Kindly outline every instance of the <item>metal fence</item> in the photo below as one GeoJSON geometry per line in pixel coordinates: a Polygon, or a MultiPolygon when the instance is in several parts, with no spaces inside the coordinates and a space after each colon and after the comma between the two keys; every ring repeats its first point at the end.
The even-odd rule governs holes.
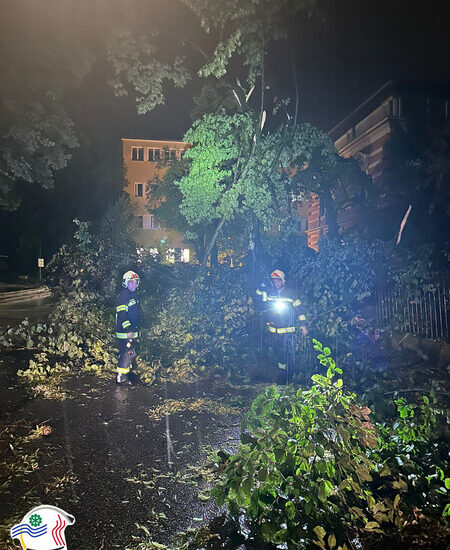
{"type": "Polygon", "coordinates": [[[427,291],[420,290],[412,296],[399,287],[394,285],[387,286],[376,291],[376,318],[378,327],[383,329],[387,327],[402,331],[416,334],[435,339],[449,340],[449,318],[450,296],[448,283],[443,281],[435,284],[427,285],[427,291]]]}
{"type": "MultiPolygon", "coordinates": [[[[370,304],[375,306],[376,320],[376,328],[384,330],[397,330],[403,332],[417,334],[427,338],[438,339],[449,341],[450,286],[444,277],[441,282],[426,285],[425,289],[413,293],[393,283],[386,283],[375,291],[374,301],[370,304]]],[[[301,366],[302,371],[314,372],[317,367],[317,353],[313,348],[312,335],[304,336],[297,334],[295,359],[297,367],[301,366]]],[[[260,321],[256,329],[253,343],[254,351],[263,356],[267,353],[266,328],[260,321]]],[[[339,334],[332,338],[327,338],[325,343],[332,349],[332,355],[335,359],[343,350],[339,334]]],[[[359,348],[358,354],[365,353],[363,348],[359,348]]]]}

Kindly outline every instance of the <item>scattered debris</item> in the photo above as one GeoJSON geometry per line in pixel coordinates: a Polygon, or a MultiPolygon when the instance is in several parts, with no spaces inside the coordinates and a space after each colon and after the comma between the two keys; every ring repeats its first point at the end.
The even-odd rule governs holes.
{"type": "Polygon", "coordinates": [[[206,413],[223,415],[230,414],[239,415],[242,413],[242,409],[221,403],[218,400],[214,401],[208,398],[188,398],[184,399],[170,399],[166,400],[160,405],[148,411],[149,417],[154,420],[158,420],[168,414],[178,414],[185,411],[206,412],[206,413]]]}

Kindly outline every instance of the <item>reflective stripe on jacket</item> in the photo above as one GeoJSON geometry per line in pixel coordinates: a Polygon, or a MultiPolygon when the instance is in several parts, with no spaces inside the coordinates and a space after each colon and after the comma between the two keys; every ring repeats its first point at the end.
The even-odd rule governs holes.
{"type": "Polygon", "coordinates": [[[256,294],[260,297],[260,310],[264,321],[270,333],[277,334],[294,333],[296,329],[295,325],[298,320],[302,326],[305,322],[307,317],[303,314],[299,314],[301,304],[301,300],[296,297],[294,292],[288,287],[283,287],[278,291],[272,283],[267,284],[263,283],[260,288],[256,290],[256,294]],[[279,311],[275,307],[275,302],[284,302],[287,307],[279,311]]]}
{"type": "Polygon", "coordinates": [[[124,288],[119,294],[116,299],[116,337],[120,339],[124,339],[128,337],[128,333],[132,333],[132,338],[137,338],[140,324],[140,306],[135,293],[126,288],[124,288]]]}

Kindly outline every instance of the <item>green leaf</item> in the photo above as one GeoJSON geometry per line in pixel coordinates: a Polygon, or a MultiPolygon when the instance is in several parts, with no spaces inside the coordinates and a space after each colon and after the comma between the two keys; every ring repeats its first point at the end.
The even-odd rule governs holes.
{"type": "Polygon", "coordinates": [[[282,543],[286,541],[288,536],[288,530],[286,529],[281,529],[274,534],[272,539],[274,543],[278,544],[282,543]]]}
{"type": "Polygon", "coordinates": [[[333,490],[333,485],[327,480],[320,485],[320,486],[318,494],[319,499],[324,502],[326,501],[328,496],[330,495],[333,490]]]}
{"type": "Polygon", "coordinates": [[[288,501],[285,505],[285,508],[287,516],[290,520],[293,520],[294,519],[296,514],[295,507],[292,501],[288,501]]]}
{"type": "Polygon", "coordinates": [[[334,488],[333,484],[328,480],[326,480],[324,481],[325,489],[325,493],[327,497],[331,494],[334,488]]]}

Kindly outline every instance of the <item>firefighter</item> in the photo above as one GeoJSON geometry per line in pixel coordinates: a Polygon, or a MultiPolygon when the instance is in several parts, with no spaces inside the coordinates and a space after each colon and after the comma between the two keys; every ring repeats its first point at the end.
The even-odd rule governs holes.
{"type": "Polygon", "coordinates": [[[129,375],[132,364],[136,356],[135,344],[139,336],[140,312],[140,306],[136,295],[136,291],[139,285],[139,275],[132,271],[128,271],[123,275],[122,282],[123,288],[117,297],[116,302],[116,336],[119,348],[119,358],[117,370],[116,382],[121,385],[131,385],[129,375]]]}
{"type": "Polygon", "coordinates": [[[307,333],[304,315],[300,313],[301,302],[290,288],[286,286],[286,278],[283,271],[276,269],[270,274],[269,281],[263,283],[256,293],[261,298],[263,319],[269,335],[269,345],[274,355],[277,365],[279,383],[286,383],[293,376],[295,344],[294,337],[298,327],[303,336],[307,333]]]}

